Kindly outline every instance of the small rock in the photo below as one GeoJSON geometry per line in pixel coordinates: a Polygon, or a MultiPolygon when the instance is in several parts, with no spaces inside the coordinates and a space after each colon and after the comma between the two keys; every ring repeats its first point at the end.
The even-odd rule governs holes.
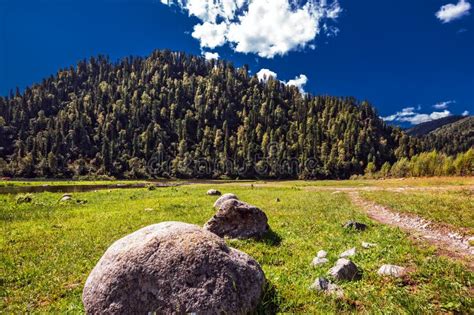
{"type": "Polygon", "coordinates": [[[337,285],[331,282],[327,279],[322,277],[318,277],[315,281],[309,288],[311,290],[319,291],[327,293],[335,294],[340,297],[344,296],[343,295],[343,290],[337,285]]]}
{"type": "Polygon", "coordinates": [[[317,257],[320,258],[325,258],[327,256],[327,252],[323,250],[321,250],[317,253],[317,257]]]}
{"type": "Polygon", "coordinates": [[[344,228],[349,229],[353,229],[358,231],[362,231],[366,230],[367,226],[366,224],[354,221],[348,221],[344,226],[344,228]]]}
{"type": "Polygon", "coordinates": [[[386,276],[399,277],[403,276],[405,274],[406,270],[404,267],[400,267],[400,266],[385,264],[387,265],[382,265],[378,271],[378,274],[382,276],[386,276]]]}
{"type": "Polygon", "coordinates": [[[71,197],[72,199],[73,195],[69,193],[66,193],[62,195],[62,198],[67,197],[71,197]]]}
{"type": "Polygon", "coordinates": [[[356,249],[355,247],[350,249],[345,251],[346,252],[341,253],[339,257],[342,258],[350,257],[355,255],[356,253],[356,249]]]}
{"type": "Polygon", "coordinates": [[[366,249],[367,249],[377,246],[377,245],[373,243],[363,242],[362,243],[362,247],[366,249]]]}
{"type": "Polygon", "coordinates": [[[276,202],[280,202],[280,198],[276,198],[276,202]]]}
{"type": "Polygon", "coordinates": [[[216,200],[214,204],[214,208],[219,209],[224,202],[228,200],[239,200],[239,199],[236,195],[231,193],[228,193],[223,195],[216,200]]]}
{"type": "Polygon", "coordinates": [[[335,278],[337,280],[346,280],[350,281],[355,280],[359,280],[362,276],[362,274],[358,267],[351,261],[347,259],[343,258],[340,258],[336,263],[336,265],[329,270],[329,274],[335,278]]]}
{"type": "Polygon", "coordinates": [[[60,200],[60,202],[63,202],[67,201],[72,200],[72,197],[70,196],[63,196],[60,200]]]}
{"type": "Polygon", "coordinates": [[[16,196],[16,202],[17,204],[28,203],[32,202],[33,198],[34,197],[30,194],[21,194],[16,196]]]}
{"type": "Polygon", "coordinates": [[[220,196],[221,194],[221,192],[217,190],[213,189],[211,189],[207,191],[207,195],[212,196],[220,196]]]}
{"type": "Polygon", "coordinates": [[[149,212],[151,212],[155,210],[152,208],[145,208],[144,211],[149,212]]]}
{"type": "Polygon", "coordinates": [[[330,261],[326,258],[314,257],[316,258],[313,258],[311,265],[314,266],[318,266],[326,263],[330,261]]]}

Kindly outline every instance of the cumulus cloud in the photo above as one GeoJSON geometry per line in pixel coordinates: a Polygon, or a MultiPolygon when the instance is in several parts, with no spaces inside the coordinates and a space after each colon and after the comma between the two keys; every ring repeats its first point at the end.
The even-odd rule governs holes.
{"type": "Polygon", "coordinates": [[[456,103],[456,101],[452,100],[451,100],[449,101],[440,102],[432,106],[433,108],[438,109],[447,109],[451,103],[452,104],[456,103]]]}
{"type": "Polygon", "coordinates": [[[466,110],[462,113],[462,116],[469,116],[470,112],[466,110]]]}
{"type": "Polygon", "coordinates": [[[467,15],[468,15],[471,8],[471,4],[467,1],[465,0],[461,0],[456,4],[449,4],[443,5],[435,15],[442,23],[448,23],[455,20],[467,15]]]}
{"type": "MultiPolygon", "coordinates": [[[[308,81],[308,77],[304,74],[300,74],[300,75],[291,80],[287,81],[279,81],[282,83],[288,86],[293,86],[297,87],[300,91],[300,92],[304,94],[305,93],[304,88],[308,81]]],[[[259,71],[256,73],[258,79],[262,82],[267,82],[270,78],[277,79],[277,73],[274,72],[268,69],[263,68],[259,71]]]]}
{"type": "Polygon", "coordinates": [[[301,74],[298,76],[294,78],[296,79],[290,80],[287,82],[282,82],[289,86],[293,86],[297,87],[300,91],[301,93],[305,93],[304,88],[304,87],[308,81],[307,75],[301,74]]]}
{"type": "Polygon", "coordinates": [[[212,49],[223,45],[226,41],[225,34],[227,30],[227,27],[225,23],[216,24],[207,22],[196,25],[192,34],[192,36],[200,41],[202,47],[206,47],[212,49]]]}
{"type": "Polygon", "coordinates": [[[321,32],[330,36],[336,36],[340,29],[327,23],[336,20],[342,11],[338,0],[334,0],[330,3],[326,0],[207,0],[160,0],[165,4],[176,4],[190,15],[196,17],[202,22],[194,26],[192,36],[200,41],[201,47],[214,48],[228,43],[235,51],[243,53],[253,53],[265,58],[272,58],[278,55],[284,55],[291,51],[313,46],[312,42],[321,32]]]}
{"type": "Polygon", "coordinates": [[[408,122],[413,125],[415,125],[426,122],[435,120],[446,117],[451,116],[451,112],[449,110],[445,110],[440,112],[433,112],[428,114],[422,113],[417,112],[414,107],[407,107],[396,113],[385,117],[381,117],[384,121],[395,122],[408,122]]]}
{"type": "Polygon", "coordinates": [[[216,51],[215,53],[209,52],[203,52],[203,56],[204,56],[206,60],[215,60],[219,59],[220,56],[219,55],[216,51]]]}

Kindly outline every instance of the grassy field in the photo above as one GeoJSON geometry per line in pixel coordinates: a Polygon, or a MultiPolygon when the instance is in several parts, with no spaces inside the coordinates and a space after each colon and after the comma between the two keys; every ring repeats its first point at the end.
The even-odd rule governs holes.
{"type": "Polygon", "coordinates": [[[372,192],[362,192],[362,196],[367,199],[388,207],[399,212],[415,214],[419,216],[435,222],[448,224],[458,228],[465,228],[470,234],[474,234],[474,191],[466,189],[461,190],[440,192],[441,191],[431,192],[426,191],[420,192],[409,192],[405,191],[397,192],[382,191],[372,192]]]}
{"type": "MultiPolygon", "coordinates": [[[[334,194],[330,191],[305,191],[303,186],[309,186],[308,182],[286,182],[276,186],[272,183],[254,188],[240,184],[224,184],[217,187],[224,192],[234,192],[243,200],[256,205],[266,212],[271,226],[276,236],[265,241],[227,241],[230,245],[251,254],[260,263],[270,284],[259,311],[322,313],[346,313],[358,311],[365,313],[433,313],[448,312],[471,313],[474,308],[474,274],[460,264],[435,256],[433,248],[417,248],[398,230],[371,222],[361,210],[351,204],[347,195],[343,193],[334,194]],[[362,281],[339,283],[346,293],[342,299],[307,290],[315,278],[326,274],[340,253],[352,247],[357,247],[358,253],[352,260],[364,271],[362,281]],[[406,279],[389,279],[378,276],[376,272],[383,263],[398,264],[412,270],[406,279]],[[356,219],[369,224],[369,230],[360,233],[344,231],[340,226],[349,219],[356,219]],[[310,266],[311,260],[321,248],[329,252],[330,263],[316,268],[310,266]],[[361,249],[361,241],[379,244],[374,249],[361,249]]],[[[203,225],[216,211],[211,207],[215,199],[204,194],[211,185],[191,185],[153,190],[141,189],[127,189],[73,194],[76,199],[87,200],[87,204],[57,203],[61,194],[49,193],[34,194],[32,203],[17,204],[13,195],[0,195],[0,217],[2,222],[0,244],[0,283],[0,313],[49,312],[82,313],[81,293],[86,278],[98,260],[113,241],[142,227],[163,221],[181,221],[203,225]],[[150,207],[154,211],[144,211],[150,207]]],[[[455,182],[466,183],[466,179],[455,179],[455,182]]],[[[456,203],[456,197],[446,202],[456,203]]],[[[343,187],[350,186],[340,182],[343,187]]]]}
{"type": "Polygon", "coordinates": [[[23,180],[0,180],[0,187],[6,187],[29,186],[56,186],[91,185],[107,185],[130,184],[137,184],[144,183],[147,181],[139,180],[118,180],[114,181],[98,180],[94,181],[74,180],[27,180],[23,180]]]}
{"type": "MultiPolygon", "coordinates": [[[[252,181],[245,180],[239,181],[235,181],[235,183],[248,184],[251,182],[257,184],[261,184],[282,187],[291,187],[289,186],[302,187],[310,186],[315,187],[349,187],[401,187],[405,186],[412,187],[426,187],[435,185],[448,186],[459,186],[474,185],[474,177],[431,177],[422,179],[416,178],[412,178],[376,180],[367,179],[349,180],[335,180],[313,181],[306,180],[304,181],[274,181],[270,180],[252,181]]],[[[72,185],[107,185],[130,184],[140,184],[150,182],[145,180],[116,180],[112,181],[102,180],[52,180],[42,179],[36,180],[18,179],[12,180],[0,180],[0,187],[11,186],[43,186],[72,185]]],[[[186,183],[186,180],[168,180],[162,179],[162,181],[177,183],[186,183]]],[[[220,182],[224,183],[229,181],[221,180],[223,181],[216,180],[212,181],[216,183],[220,182]]]]}

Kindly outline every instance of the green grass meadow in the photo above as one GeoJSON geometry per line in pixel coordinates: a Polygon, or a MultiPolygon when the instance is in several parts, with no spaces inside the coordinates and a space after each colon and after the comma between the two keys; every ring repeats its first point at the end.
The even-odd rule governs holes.
{"type": "MultiPolygon", "coordinates": [[[[307,191],[297,185],[287,184],[282,187],[255,187],[233,184],[221,184],[217,188],[223,192],[234,192],[241,199],[257,206],[266,212],[273,233],[265,240],[227,241],[230,245],[252,255],[261,265],[269,283],[259,309],[261,313],[283,312],[296,313],[348,313],[355,312],[381,314],[472,313],[474,309],[474,274],[460,264],[434,255],[435,250],[429,247],[417,248],[401,231],[372,222],[362,211],[352,204],[346,194],[327,191],[307,191]],[[307,289],[318,276],[324,276],[337,259],[337,255],[352,247],[357,247],[357,254],[351,259],[364,271],[361,281],[339,283],[345,292],[343,299],[307,289]],[[385,263],[396,264],[410,268],[408,277],[401,279],[384,278],[377,275],[378,268],[385,263]],[[370,225],[366,232],[348,232],[340,226],[352,218],[370,225]],[[310,266],[311,260],[321,248],[327,251],[330,263],[316,268],[310,266]],[[361,247],[361,241],[376,243],[376,247],[367,250],[361,247]]],[[[202,225],[216,212],[212,207],[215,197],[206,196],[206,190],[217,187],[206,184],[153,189],[118,189],[73,194],[75,199],[87,200],[87,204],[59,203],[60,193],[34,193],[32,202],[17,204],[14,195],[0,195],[1,236],[0,241],[0,313],[41,313],[45,312],[66,313],[82,313],[81,293],[86,278],[106,249],[116,240],[142,227],[164,221],[181,221],[202,225]],[[154,211],[145,211],[148,207],[154,211]]]]}
{"type": "Polygon", "coordinates": [[[470,234],[474,234],[474,191],[467,189],[461,189],[453,191],[435,191],[409,192],[405,191],[397,192],[387,191],[367,192],[363,192],[362,196],[367,199],[388,207],[402,213],[414,214],[437,223],[447,224],[457,228],[467,229],[470,234]]]}

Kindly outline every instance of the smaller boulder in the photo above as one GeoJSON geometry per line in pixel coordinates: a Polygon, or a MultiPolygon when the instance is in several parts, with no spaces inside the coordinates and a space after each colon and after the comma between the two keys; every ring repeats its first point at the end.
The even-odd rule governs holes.
{"type": "Polygon", "coordinates": [[[228,200],[239,200],[239,198],[234,194],[230,193],[226,193],[217,199],[214,204],[214,208],[219,209],[224,202],[228,200]]]}
{"type": "Polygon", "coordinates": [[[340,258],[336,263],[336,265],[329,270],[329,274],[332,276],[337,280],[346,280],[348,281],[357,280],[361,279],[362,275],[362,273],[356,265],[351,261],[347,259],[343,258],[340,258]]]}
{"type": "Polygon", "coordinates": [[[378,271],[378,275],[385,276],[398,277],[402,277],[406,272],[406,268],[394,265],[384,264],[386,265],[382,265],[378,271]]]}
{"type": "Polygon", "coordinates": [[[221,192],[217,190],[213,189],[211,189],[207,191],[207,195],[212,196],[220,196],[221,194],[221,192]]]}
{"type": "Polygon", "coordinates": [[[315,281],[308,289],[313,290],[332,294],[336,294],[339,298],[343,296],[343,290],[337,285],[333,283],[327,279],[323,277],[318,277],[315,281]]]}
{"type": "Polygon", "coordinates": [[[203,228],[221,237],[227,237],[240,239],[259,238],[269,231],[268,220],[266,214],[257,207],[235,199],[231,199],[222,203],[216,214],[205,225],[203,228]]]}
{"type": "Polygon", "coordinates": [[[345,229],[352,229],[358,231],[362,231],[366,230],[367,226],[366,224],[354,221],[348,221],[344,226],[345,229]]]}
{"type": "Polygon", "coordinates": [[[356,247],[352,248],[343,252],[344,253],[341,253],[339,257],[342,258],[350,257],[355,255],[356,253],[356,248],[354,248],[356,247]]]}

